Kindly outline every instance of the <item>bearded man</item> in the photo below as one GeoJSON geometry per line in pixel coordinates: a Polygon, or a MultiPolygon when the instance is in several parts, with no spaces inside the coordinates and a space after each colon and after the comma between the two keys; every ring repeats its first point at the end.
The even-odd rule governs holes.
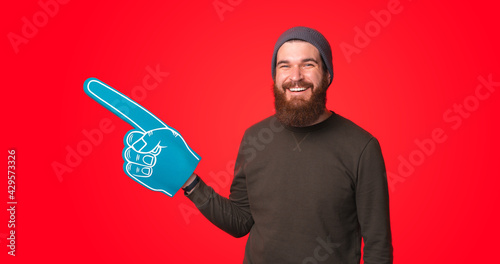
{"type": "Polygon", "coordinates": [[[192,200],[205,217],[221,229],[236,237],[248,236],[243,263],[359,263],[361,256],[361,240],[364,242],[363,255],[364,263],[392,263],[393,255],[391,236],[387,179],[384,162],[378,140],[354,123],[326,108],[326,92],[332,81],[333,73],[331,48],[325,37],[316,30],[305,27],[294,27],[284,32],[277,40],[272,59],[272,69],[276,114],[250,127],[244,134],[236,161],[234,177],[228,199],[219,195],[194,173],[184,186],[185,195],[192,200]]]}

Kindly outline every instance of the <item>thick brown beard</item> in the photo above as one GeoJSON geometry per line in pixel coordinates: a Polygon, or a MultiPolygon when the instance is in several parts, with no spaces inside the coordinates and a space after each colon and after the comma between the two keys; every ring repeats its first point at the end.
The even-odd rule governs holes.
{"type": "MultiPolygon", "coordinates": [[[[277,86],[273,83],[273,90],[275,98],[275,107],[276,113],[275,115],[282,124],[295,127],[302,127],[310,125],[316,121],[324,113],[326,106],[326,93],[329,83],[328,78],[324,75],[319,86],[312,89],[312,94],[310,100],[298,99],[294,99],[289,102],[286,98],[284,91],[279,91],[277,86]]],[[[299,83],[298,87],[312,87],[312,84],[308,83],[299,83]]],[[[285,85],[286,88],[291,85],[285,85]]]]}

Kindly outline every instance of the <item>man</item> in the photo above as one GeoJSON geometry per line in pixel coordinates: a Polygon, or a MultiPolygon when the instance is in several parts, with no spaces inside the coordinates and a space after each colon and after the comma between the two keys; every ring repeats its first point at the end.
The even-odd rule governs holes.
{"type": "Polygon", "coordinates": [[[388,189],[384,163],[378,141],[371,135],[353,123],[326,108],[326,92],[333,79],[332,57],[330,45],[323,35],[314,29],[303,27],[294,27],[283,33],[275,45],[272,63],[276,114],[250,127],[243,136],[236,162],[234,179],[231,186],[229,199],[220,196],[194,173],[183,187],[188,198],[192,200],[205,217],[221,229],[237,238],[249,234],[243,263],[360,263],[361,239],[364,239],[364,263],[392,263],[392,247],[390,225],[388,189]],[[257,145],[256,139],[273,132],[257,145]]]}

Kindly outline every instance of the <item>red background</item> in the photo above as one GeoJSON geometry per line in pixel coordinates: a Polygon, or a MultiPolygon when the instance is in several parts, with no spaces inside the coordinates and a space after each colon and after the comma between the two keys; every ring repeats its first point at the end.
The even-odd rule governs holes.
{"type": "Polygon", "coordinates": [[[369,43],[347,59],[340,47],[343,42],[353,46],[357,27],[364,30],[366,24],[375,21],[370,11],[387,10],[389,0],[365,1],[219,1],[232,8],[219,16],[211,0],[198,1],[121,1],[118,5],[99,1],[72,1],[58,5],[58,10],[44,22],[43,9],[36,1],[8,1],[1,9],[2,93],[2,150],[7,167],[7,149],[16,149],[16,258],[7,255],[7,177],[0,181],[3,209],[0,215],[0,257],[14,263],[31,263],[42,260],[55,263],[101,261],[116,263],[146,262],[187,263],[241,263],[246,238],[236,239],[217,229],[200,214],[183,215],[180,208],[195,208],[180,192],[173,198],[148,190],[127,177],[122,170],[122,138],[131,127],[85,95],[82,84],[87,77],[96,77],[133,98],[140,95],[140,103],[182,134],[197,153],[203,158],[196,172],[227,196],[230,185],[215,178],[224,174],[234,159],[244,131],[248,126],[274,113],[270,64],[274,42],[285,29],[298,25],[314,27],[327,37],[333,48],[335,76],[328,93],[328,107],[370,131],[381,143],[388,171],[401,177],[390,193],[395,263],[478,263],[491,261],[498,244],[498,148],[499,93],[495,90],[484,100],[473,99],[479,75],[500,83],[498,20],[499,9],[495,1],[460,3],[453,1],[399,1],[400,12],[391,16],[390,22],[371,35],[369,43]],[[67,165],[68,150],[87,140],[83,131],[97,130],[102,119],[111,119],[112,130],[75,165],[58,178],[52,166],[56,162],[67,165]],[[429,138],[436,127],[444,131],[447,140],[438,144],[404,177],[397,171],[403,159],[408,160],[420,151],[415,141],[429,138]],[[137,94],[148,70],[158,66],[162,72],[169,72],[154,89],[137,94]],[[38,17],[38,32],[19,45],[11,45],[9,31],[23,37],[24,16],[29,22],[38,17]],[[445,121],[443,115],[465,101],[470,104],[464,118],[454,112],[449,116],[462,121],[445,121]]]}

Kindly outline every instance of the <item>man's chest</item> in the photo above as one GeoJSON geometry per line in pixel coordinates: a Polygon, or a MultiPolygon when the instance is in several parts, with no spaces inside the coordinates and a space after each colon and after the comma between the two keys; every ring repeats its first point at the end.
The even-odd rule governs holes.
{"type": "Polygon", "coordinates": [[[276,138],[255,155],[254,159],[246,163],[245,168],[246,181],[249,200],[253,211],[269,213],[277,208],[287,208],[291,210],[298,208],[310,210],[328,210],[329,212],[341,210],[346,206],[351,207],[354,199],[356,165],[352,153],[345,153],[341,146],[323,139],[315,137],[314,133],[289,133],[276,138]]]}

